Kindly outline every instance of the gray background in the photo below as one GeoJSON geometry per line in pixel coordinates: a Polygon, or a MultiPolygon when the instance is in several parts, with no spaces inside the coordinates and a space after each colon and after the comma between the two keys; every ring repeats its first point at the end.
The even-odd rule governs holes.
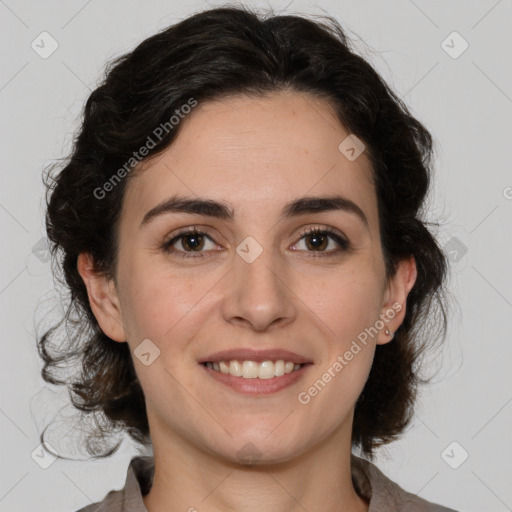
{"type": "MultiPolygon", "coordinates": [[[[450,289],[460,305],[452,311],[446,346],[428,360],[429,368],[437,373],[432,385],[422,393],[414,422],[403,438],[381,451],[376,464],[405,489],[458,510],[494,512],[512,510],[511,425],[512,414],[511,345],[512,312],[511,231],[512,209],[512,166],[510,161],[512,98],[511,54],[512,40],[512,1],[342,1],[302,2],[271,2],[272,8],[293,13],[333,14],[346,28],[364,54],[435,136],[437,147],[435,185],[430,214],[444,224],[438,235],[452,262],[450,289]]],[[[0,307],[3,331],[0,379],[2,390],[0,417],[1,445],[0,512],[68,512],[102,499],[109,490],[123,487],[128,463],[136,447],[126,439],[118,453],[104,461],[87,461],[84,454],[78,463],[37,457],[40,431],[66,401],[66,392],[45,384],[39,374],[41,365],[35,349],[34,319],[49,315],[55,299],[44,248],[42,168],[54,159],[68,154],[84,101],[98,82],[107,60],[129,50],[146,37],[193,12],[223,2],[127,1],[74,0],[65,2],[0,0],[1,69],[0,85],[2,160],[1,164],[0,213],[3,246],[0,280],[0,307]],[[45,31],[59,44],[57,50],[45,59],[31,47],[33,41],[48,52],[52,43],[45,31]]],[[[79,432],[71,426],[72,408],[60,412],[62,430],[54,438],[70,444],[67,456],[74,456],[72,447],[79,432]]],[[[251,2],[252,7],[269,4],[251,2]]]]}

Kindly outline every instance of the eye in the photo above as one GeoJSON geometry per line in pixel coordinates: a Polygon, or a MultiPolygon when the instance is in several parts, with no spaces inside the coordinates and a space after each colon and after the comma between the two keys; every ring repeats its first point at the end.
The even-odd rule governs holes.
{"type": "MultiPolygon", "coordinates": [[[[164,252],[177,254],[180,258],[193,258],[204,257],[205,253],[208,249],[207,245],[209,241],[212,245],[209,250],[214,250],[219,247],[207,233],[199,230],[195,226],[183,229],[177,234],[169,240],[163,243],[161,248],[164,252]]],[[[306,249],[297,249],[319,254],[314,256],[326,257],[335,255],[351,248],[350,243],[346,240],[344,236],[328,227],[321,228],[317,227],[312,227],[301,232],[299,244],[304,239],[306,249]],[[332,240],[335,246],[332,250],[326,250],[332,240]]]]}
{"type": "Polygon", "coordinates": [[[316,252],[321,253],[317,256],[331,256],[340,252],[348,250],[350,246],[349,242],[342,235],[327,227],[323,228],[313,227],[315,228],[309,228],[301,232],[301,241],[304,240],[307,253],[308,252],[316,252]],[[334,241],[339,247],[326,251],[330,241],[334,241]]]}
{"type": "Polygon", "coordinates": [[[184,229],[175,236],[162,244],[161,249],[166,252],[173,253],[179,253],[178,256],[185,258],[195,258],[204,256],[202,253],[208,241],[214,246],[211,249],[218,247],[207,233],[197,230],[195,226],[184,229]]]}

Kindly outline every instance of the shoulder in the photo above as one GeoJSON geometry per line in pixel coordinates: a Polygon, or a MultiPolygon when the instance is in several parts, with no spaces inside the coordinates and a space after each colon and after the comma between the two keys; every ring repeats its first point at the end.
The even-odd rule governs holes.
{"type": "Polygon", "coordinates": [[[104,499],[100,502],[93,503],[87,506],[76,511],[77,512],[124,512],[123,504],[124,500],[124,490],[112,490],[106,495],[104,499]]]}
{"type": "Polygon", "coordinates": [[[354,484],[359,493],[366,497],[370,501],[369,512],[393,512],[397,510],[407,510],[407,512],[458,512],[453,509],[445,507],[439,504],[428,501],[416,495],[406,491],[396,483],[389,479],[376,465],[362,458],[352,455],[351,463],[354,484]]]}
{"type": "Polygon", "coordinates": [[[143,495],[147,493],[152,484],[152,480],[154,471],[154,460],[152,456],[135,456],[131,460],[127,470],[126,479],[124,488],[117,490],[112,490],[106,495],[102,501],[91,504],[75,512],[146,512],[143,502],[143,495]]]}

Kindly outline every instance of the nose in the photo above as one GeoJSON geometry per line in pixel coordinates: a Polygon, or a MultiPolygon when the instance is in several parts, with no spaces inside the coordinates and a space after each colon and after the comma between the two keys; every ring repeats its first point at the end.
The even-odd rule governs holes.
{"type": "Polygon", "coordinates": [[[289,275],[284,264],[280,264],[273,256],[272,251],[264,251],[250,264],[237,254],[234,257],[233,267],[227,280],[226,295],[223,304],[223,314],[226,321],[251,328],[255,331],[264,331],[275,325],[283,326],[293,322],[296,317],[296,307],[297,301],[290,282],[289,275]]]}

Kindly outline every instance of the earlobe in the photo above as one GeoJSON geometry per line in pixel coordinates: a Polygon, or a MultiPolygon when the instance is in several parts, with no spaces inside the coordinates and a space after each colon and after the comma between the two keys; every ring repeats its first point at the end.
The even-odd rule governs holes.
{"type": "Polygon", "coordinates": [[[382,308],[380,317],[385,324],[377,338],[377,344],[385,344],[391,342],[394,338],[394,334],[403,322],[406,312],[406,302],[408,294],[413,287],[417,277],[417,272],[416,263],[414,257],[410,257],[399,262],[399,265],[395,275],[389,280],[386,291],[385,302],[382,308]]]}
{"type": "Polygon", "coordinates": [[[83,280],[87,290],[90,306],[97,321],[100,327],[105,334],[112,339],[119,342],[125,342],[127,338],[122,323],[121,310],[114,282],[99,272],[94,267],[93,257],[88,253],[82,253],[78,255],[77,266],[78,271],[83,280]]]}

